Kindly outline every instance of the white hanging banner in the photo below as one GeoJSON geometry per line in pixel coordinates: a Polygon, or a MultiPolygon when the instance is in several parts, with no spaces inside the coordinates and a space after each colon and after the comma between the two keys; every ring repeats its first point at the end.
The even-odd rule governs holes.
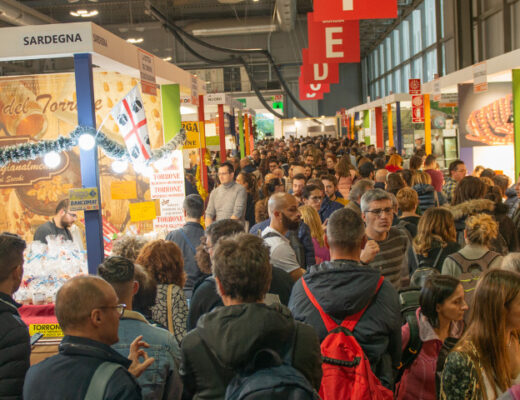
{"type": "Polygon", "coordinates": [[[137,84],[111,111],[111,115],[119,126],[120,132],[123,137],[133,164],[144,164],[146,160],[151,159],[151,150],[146,117],[142,99],[137,84]]]}
{"type": "Polygon", "coordinates": [[[474,93],[480,93],[488,91],[487,68],[487,63],[488,62],[484,61],[473,66],[474,88],[474,93]]]}

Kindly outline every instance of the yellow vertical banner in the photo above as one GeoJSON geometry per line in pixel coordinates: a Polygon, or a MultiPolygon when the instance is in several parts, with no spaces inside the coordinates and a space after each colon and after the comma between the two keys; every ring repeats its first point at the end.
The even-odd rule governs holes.
{"type": "Polygon", "coordinates": [[[388,133],[389,147],[393,147],[394,145],[394,141],[393,120],[393,116],[392,105],[388,103],[387,108],[387,113],[388,133]]]}
{"type": "Polygon", "coordinates": [[[246,114],[244,116],[245,135],[245,139],[246,155],[249,156],[250,154],[250,137],[249,139],[250,131],[249,116],[250,115],[246,114]]]}
{"type": "Polygon", "coordinates": [[[425,151],[427,155],[432,154],[432,150],[431,129],[431,115],[430,98],[430,94],[424,94],[424,98],[425,128],[425,151]]]}

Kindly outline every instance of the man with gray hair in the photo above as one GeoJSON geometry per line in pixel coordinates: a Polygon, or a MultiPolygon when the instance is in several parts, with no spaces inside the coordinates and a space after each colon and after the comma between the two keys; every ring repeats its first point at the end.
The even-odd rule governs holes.
{"type": "Polygon", "coordinates": [[[272,195],[268,202],[268,210],[270,218],[270,225],[262,231],[262,237],[270,248],[270,255],[273,266],[280,268],[291,275],[294,281],[298,280],[302,276],[305,271],[300,267],[295,253],[290,244],[290,240],[285,236],[288,231],[298,229],[301,219],[301,214],[298,209],[298,203],[295,197],[286,193],[277,193],[272,195]]]}
{"type": "Polygon", "coordinates": [[[311,325],[316,331],[321,342],[329,334],[319,313],[309,298],[304,284],[323,310],[328,315],[339,325],[348,317],[355,315],[367,307],[352,333],[368,358],[372,369],[376,375],[387,388],[392,389],[394,384],[394,377],[401,359],[401,319],[397,292],[387,280],[382,278],[379,270],[363,267],[360,262],[362,250],[367,241],[364,224],[360,216],[350,209],[344,208],[333,213],[328,222],[325,242],[330,250],[331,261],[326,261],[310,268],[308,273],[294,285],[289,303],[289,307],[295,319],[311,325]]]}
{"type": "Polygon", "coordinates": [[[187,275],[187,279],[184,287],[184,291],[186,298],[190,299],[192,294],[195,283],[199,281],[204,275],[200,270],[195,259],[196,249],[201,244],[201,239],[204,235],[204,229],[200,223],[200,219],[204,213],[204,202],[200,195],[192,194],[186,197],[183,203],[183,209],[186,223],[182,228],[172,231],[166,236],[166,240],[172,241],[178,245],[182,252],[184,260],[184,268],[187,275]]]}
{"type": "Polygon", "coordinates": [[[361,211],[360,204],[361,198],[365,192],[374,188],[374,181],[367,179],[362,179],[355,183],[352,187],[348,195],[349,202],[346,207],[347,208],[352,210],[361,216],[361,211]]]}
{"type": "Polygon", "coordinates": [[[369,240],[363,250],[360,258],[362,263],[380,271],[383,276],[397,289],[403,286],[409,278],[408,273],[408,265],[407,252],[409,245],[409,241],[406,235],[399,229],[392,226],[394,215],[394,207],[392,195],[389,193],[380,189],[373,189],[366,192],[361,199],[361,205],[362,217],[366,225],[366,233],[369,240]]]}

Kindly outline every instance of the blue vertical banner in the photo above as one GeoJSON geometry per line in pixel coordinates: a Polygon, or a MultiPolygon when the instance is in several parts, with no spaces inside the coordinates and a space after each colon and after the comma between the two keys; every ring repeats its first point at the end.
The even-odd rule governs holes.
{"type": "Polygon", "coordinates": [[[402,155],[403,147],[402,132],[401,111],[400,102],[396,102],[396,145],[397,153],[401,155],[402,155]]]}
{"type": "MultiPolygon", "coordinates": [[[[93,87],[92,58],[91,54],[74,54],[74,61],[75,76],[77,99],[77,109],[78,125],[81,126],[96,128],[94,91],[93,87]]],[[[84,211],[86,236],[87,256],[89,274],[96,274],[98,266],[103,260],[104,256],[102,218],[101,210],[84,211]]],[[[88,150],[80,149],[80,160],[82,184],[82,188],[98,188],[98,197],[101,193],[99,179],[98,149],[96,144],[92,149],[88,150]]],[[[101,204],[100,198],[98,203],[101,204]]]]}

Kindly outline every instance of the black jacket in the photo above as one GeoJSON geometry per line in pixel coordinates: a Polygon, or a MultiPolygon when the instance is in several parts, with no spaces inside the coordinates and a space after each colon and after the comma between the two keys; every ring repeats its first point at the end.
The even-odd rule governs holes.
{"type": "Polygon", "coordinates": [[[223,399],[228,384],[236,372],[244,368],[259,349],[268,348],[283,354],[292,340],[296,328],[292,365],[301,372],[315,388],[319,389],[321,378],[321,358],[318,339],[311,327],[294,321],[289,310],[281,305],[268,306],[258,303],[221,307],[201,318],[196,329],[188,333],[182,343],[182,359],[180,373],[184,383],[184,398],[203,399],[223,399]]]}
{"type": "Polygon", "coordinates": [[[124,368],[117,369],[109,381],[102,400],[137,400],[142,399],[141,390],[136,380],[127,370],[131,362],[107,345],[90,339],[72,336],[65,336],[59,347],[59,354],[49,358],[40,363],[33,366],[28,371],[24,387],[24,400],[54,400],[59,399],[76,400],[83,400],[85,396],[92,377],[97,367],[106,361],[121,364],[124,368]]]}
{"type": "Polygon", "coordinates": [[[21,399],[22,395],[24,379],[27,371],[30,365],[30,346],[29,335],[27,327],[18,314],[17,308],[20,307],[8,294],[0,293],[0,399],[21,399]]]}
{"type": "MultiPolygon", "coordinates": [[[[358,312],[371,302],[368,308],[353,331],[354,336],[364,351],[370,362],[372,369],[376,375],[386,387],[393,388],[395,374],[399,365],[401,356],[401,318],[397,292],[389,282],[385,280],[377,295],[373,298],[380,276],[380,272],[361,265],[353,261],[338,260],[323,263],[319,265],[311,267],[310,271],[303,278],[323,309],[328,314],[339,324],[347,317],[358,312]]],[[[289,303],[289,307],[293,314],[295,319],[309,324],[314,327],[321,342],[327,335],[327,331],[317,310],[308,298],[299,279],[294,286],[289,303]]]]}

